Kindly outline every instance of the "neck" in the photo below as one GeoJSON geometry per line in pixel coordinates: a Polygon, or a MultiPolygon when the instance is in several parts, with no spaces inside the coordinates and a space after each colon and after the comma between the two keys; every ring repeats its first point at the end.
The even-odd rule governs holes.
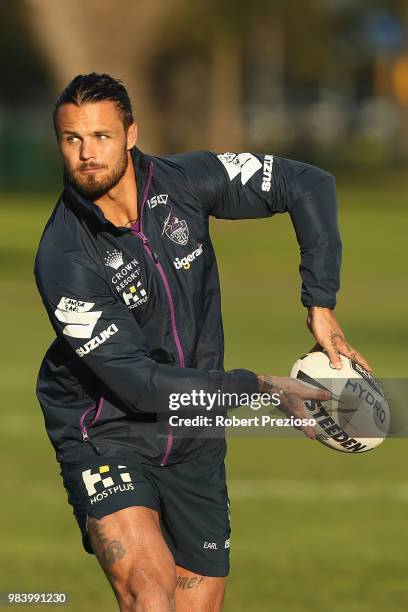
{"type": "Polygon", "coordinates": [[[128,152],[128,165],[125,173],[117,185],[111,190],[105,194],[95,202],[102,210],[106,219],[107,219],[117,226],[129,226],[131,221],[133,223],[138,219],[137,196],[137,178],[134,169],[132,158],[130,152],[128,152]]]}

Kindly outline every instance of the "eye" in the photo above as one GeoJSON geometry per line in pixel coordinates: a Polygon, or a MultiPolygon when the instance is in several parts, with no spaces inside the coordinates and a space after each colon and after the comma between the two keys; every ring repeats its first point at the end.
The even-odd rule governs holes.
{"type": "Polygon", "coordinates": [[[79,138],[75,136],[70,135],[72,136],[66,136],[66,141],[69,143],[74,143],[79,141],[79,138]]]}
{"type": "Polygon", "coordinates": [[[103,140],[108,138],[108,136],[104,134],[96,134],[96,138],[99,140],[103,140]]]}

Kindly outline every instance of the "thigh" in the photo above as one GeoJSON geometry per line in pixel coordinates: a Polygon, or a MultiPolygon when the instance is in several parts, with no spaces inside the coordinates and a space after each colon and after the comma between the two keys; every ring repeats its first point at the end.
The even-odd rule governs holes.
{"type": "Polygon", "coordinates": [[[64,467],[61,472],[69,499],[82,532],[84,548],[90,553],[94,553],[111,584],[122,610],[133,610],[135,602],[144,610],[142,600],[158,606],[158,610],[168,610],[173,599],[176,582],[176,568],[174,560],[161,532],[159,516],[160,503],[156,487],[152,479],[142,466],[130,466],[112,461],[108,464],[96,463],[82,464],[74,469],[64,467]]]}
{"type": "Polygon", "coordinates": [[[190,571],[193,575],[220,578],[226,577],[229,572],[230,523],[229,516],[229,503],[225,475],[224,461],[214,461],[211,456],[200,457],[190,462],[177,464],[155,470],[160,499],[160,515],[162,531],[177,565],[190,571]]]}
{"type": "Polygon", "coordinates": [[[131,466],[112,460],[107,465],[106,460],[97,462],[93,461],[79,464],[75,466],[61,465],[61,474],[68,497],[68,501],[72,506],[74,515],[82,534],[83,546],[88,553],[93,554],[93,550],[90,546],[87,525],[87,516],[99,519],[129,507],[145,507],[159,512],[160,504],[157,489],[149,474],[140,466],[131,466]]]}
{"type": "Polygon", "coordinates": [[[140,507],[129,507],[99,519],[87,516],[87,526],[90,545],[104,571],[115,590],[119,588],[130,591],[144,588],[148,582],[160,584],[170,592],[173,588],[175,577],[175,563],[161,532],[158,513],[148,508],[140,507]]]}
{"type": "Polygon", "coordinates": [[[215,577],[199,575],[177,565],[177,577],[175,597],[176,607],[177,612],[207,612],[221,612],[225,593],[227,579],[224,577],[215,577]]]}

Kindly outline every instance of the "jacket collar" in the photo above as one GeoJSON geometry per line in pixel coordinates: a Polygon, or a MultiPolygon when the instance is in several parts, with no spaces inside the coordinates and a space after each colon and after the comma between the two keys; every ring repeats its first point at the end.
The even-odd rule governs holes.
{"type": "MultiPolygon", "coordinates": [[[[79,193],[69,181],[64,172],[64,190],[62,195],[62,199],[82,216],[85,216],[103,224],[112,225],[110,221],[106,219],[100,207],[79,193]]],[[[131,150],[131,156],[133,163],[137,182],[138,210],[140,216],[140,207],[147,178],[148,170],[149,156],[145,155],[140,149],[134,146],[131,150]]],[[[116,227],[115,229],[120,229],[116,227]]]]}

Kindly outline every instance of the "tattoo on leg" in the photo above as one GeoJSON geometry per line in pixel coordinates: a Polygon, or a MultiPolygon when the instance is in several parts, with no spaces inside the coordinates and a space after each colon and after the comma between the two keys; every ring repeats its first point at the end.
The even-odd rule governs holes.
{"type": "Polygon", "coordinates": [[[180,588],[185,590],[187,589],[191,589],[198,586],[202,581],[204,579],[201,575],[201,577],[193,577],[189,578],[188,576],[177,576],[177,588],[180,588]]]}
{"type": "MultiPolygon", "coordinates": [[[[107,570],[114,564],[116,560],[121,559],[125,556],[126,551],[122,543],[118,540],[109,541],[108,537],[105,535],[103,526],[100,524],[99,520],[88,516],[88,529],[93,549],[105,570],[107,570]]],[[[108,571],[109,578],[112,574],[108,571]]]]}

